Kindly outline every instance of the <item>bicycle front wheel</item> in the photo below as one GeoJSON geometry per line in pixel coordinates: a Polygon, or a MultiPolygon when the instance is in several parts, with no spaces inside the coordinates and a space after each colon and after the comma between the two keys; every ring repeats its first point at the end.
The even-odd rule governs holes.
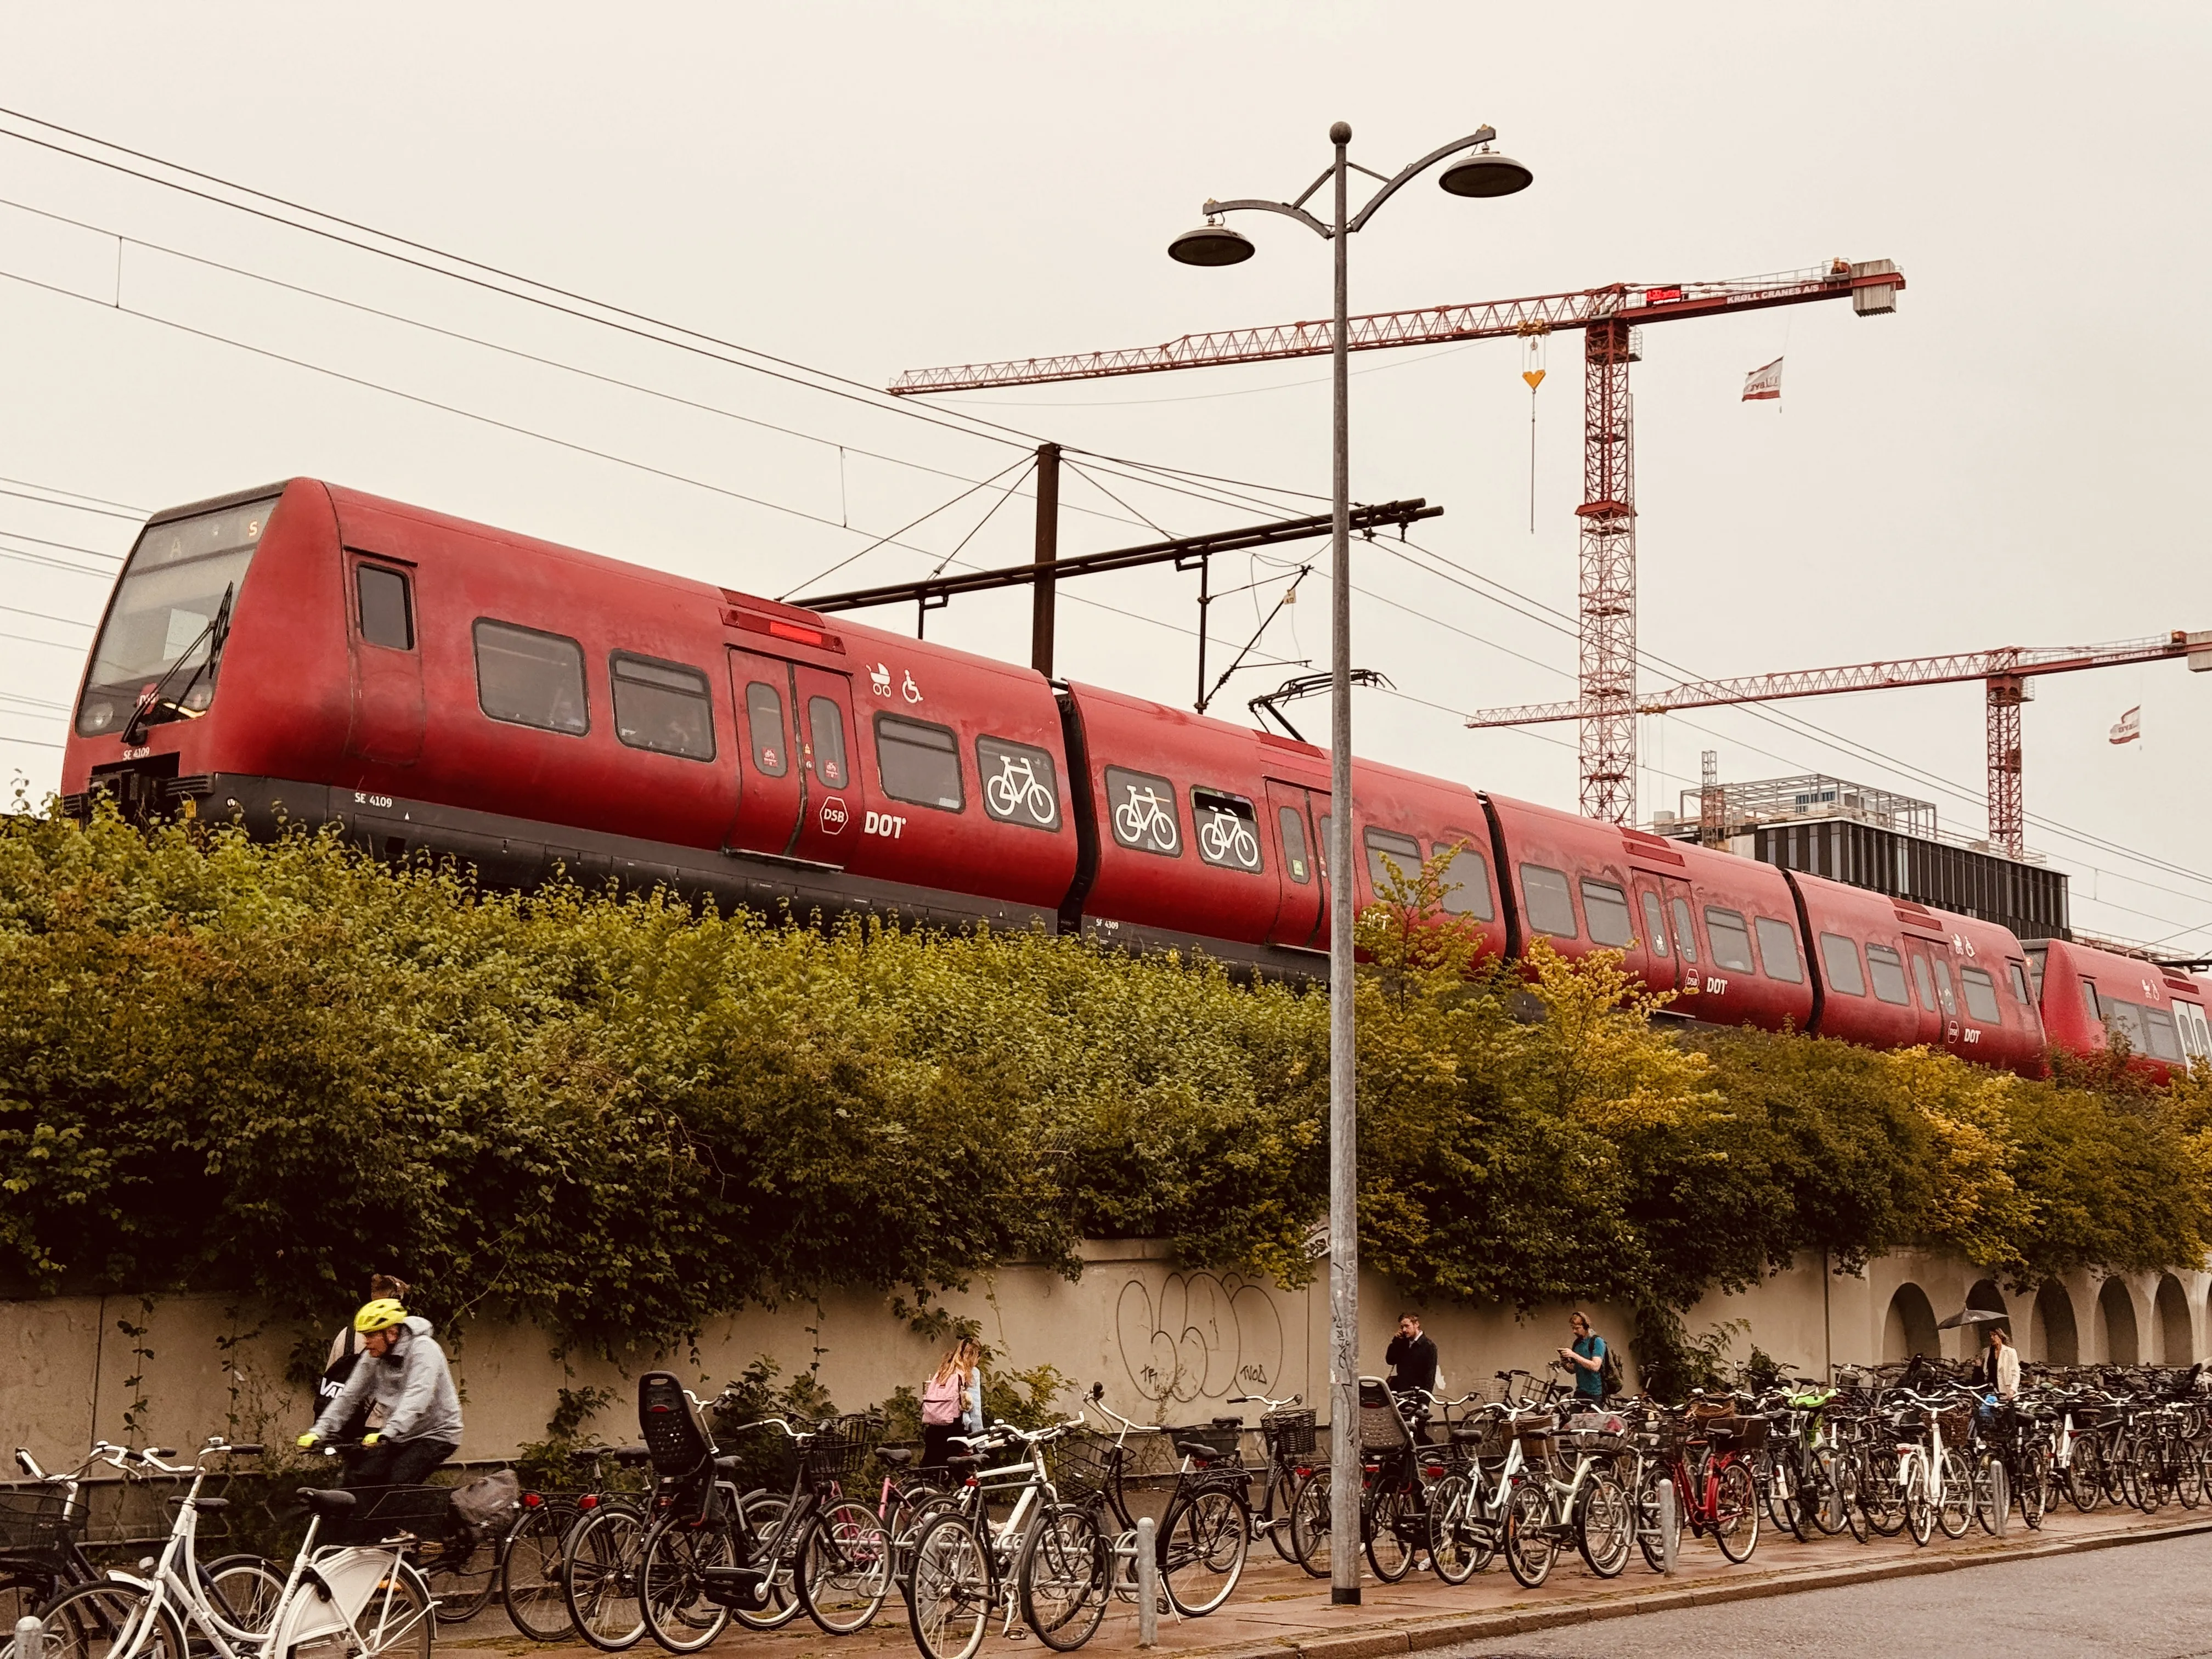
{"type": "Polygon", "coordinates": [[[1955,1449],[1946,1449],[1941,1462],[1941,1500],[1937,1507],[1937,1523],[1947,1538],[1956,1540],[1964,1536],[1974,1522],[1975,1499],[1972,1473],[1964,1455],[1955,1449]]]}
{"type": "Polygon", "coordinates": [[[1158,1541],[1161,1578],[1170,1605],[1184,1618],[1202,1616],[1218,1608],[1235,1589],[1248,1557],[1250,1531],[1249,1515],[1244,1498],[1234,1490],[1220,1487],[1198,1492],[1170,1511],[1158,1541]]]}
{"type": "Polygon", "coordinates": [[[1540,1588],[1548,1576],[1556,1552],[1556,1540],[1551,1532],[1552,1519],[1548,1493],[1533,1480],[1516,1484],[1508,1500],[1504,1523],[1503,1551],[1511,1576],[1524,1589],[1540,1588]]]}
{"type": "Polygon", "coordinates": [[[603,1505],[583,1517],[563,1539],[560,1587],[563,1605],[577,1633],[595,1648],[606,1652],[624,1652],[646,1634],[639,1593],[639,1570],[645,1527],[639,1512],[625,1505],[603,1505]]]}
{"type": "Polygon", "coordinates": [[[1625,1570],[1632,1553],[1636,1528],[1635,1506],[1616,1478],[1609,1473],[1596,1471],[1582,1498],[1577,1519],[1577,1547],[1592,1572],[1603,1578],[1616,1577],[1625,1570]]]}
{"type": "Polygon", "coordinates": [[[1018,1568],[1018,1603],[1023,1621],[1047,1646],[1062,1653],[1085,1645],[1100,1626],[1111,1592],[1112,1550],[1092,1512],[1075,1508],[1050,1510],[1029,1533],[1018,1568]]]}
{"type": "Polygon", "coordinates": [[[1905,1469],[1899,1462],[1886,1462],[1874,1455],[1862,1455],[1855,1460],[1853,1473],[1862,1513],[1869,1530],[1876,1536],[1894,1537],[1905,1529],[1908,1520],[1905,1469]]]}
{"type": "Polygon", "coordinates": [[[1293,1557],[1303,1570],[1315,1577],[1329,1577],[1331,1571],[1331,1492],[1329,1477],[1324,1470],[1316,1470],[1299,1482],[1291,1504],[1290,1526],[1293,1557]]]}
{"type": "Polygon", "coordinates": [[[1901,1472],[1902,1494],[1907,1529],[1916,1544],[1925,1547],[1934,1535],[1936,1506],[1932,1489],[1933,1467],[1923,1455],[1912,1458],[1901,1472]]]}
{"type": "Polygon", "coordinates": [[[1732,1462],[1721,1471],[1716,1482],[1714,1534],[1723,1554],[1734,1564],[1747,1561],[1756,1549],[1759,1532],[1760,1513],[1751,1470],[1742,1462],[1732,1462]]]}
{"type": "Polygon", "coordinates": [[[1398,1583],[1408,1574],[1416,1559],[1419,1518],[1414,1513],[1412,1495],[1402,1487],[1391,1487],[1375,1497],[1364,1544],[1366,1558],[1376,1577],[1385,1583],[1398,1583]]]}
{"type": "Polygon", "coordinates": [[[567,1639],[574,1629],[561,1589],[563,1536],[582,1513],[569,1503],[555,1503],[528,1508],[509,1534],[500,1561],[498,1593],[515,1630],[534,1642],[550,1643],[567,1639]]]}
{"type": "Polygon", "coordinates": [[[202,1568],[210,1605],[220,1617],[235,1627],[257,1635],[268,1632],[284,1586],[286,1576],[266,1559],[247,1553],[222,1557],[202,1568]]]}
{"type": "MultiPolygon", "coordinates": [[[[185,1638],[177,1619],[167,1607],[155,1608],[149,1593],[135,1586],[98,1580],[63,1592],[41,1611],[46,1628],[46,1659],[186,1659],[185,1638]]],[[[9,1634],[10,1654],[14,1648],[12,1630],[9,1634]]]]}
{"type": "Polygon", "coordinates": [[[971,1659],[981,1647],[995,1598],[993,1568],[988,1551],[964,1516],[945,1514],[927,1525],[917,1540],[908,1604],[910,1627],[923,1659],[971,1659]]]}
{"type": "Polygon", "coordinates": [[[1466,1510],[1472,1501],[1472,1485],[1467,1474],[1454,1473],[1446,1475],[1430,1493],[1427,1542],[1431,1568],[1443,1582],[1455,1585],[1466,1583],[1480,1567],[1466,1510]]]}
{"type": "Polygon", "coordinates": [[[726,1525],[662,1519],[648,1528],[641,1551],[639,1573],[641,1609],[647,1631],[661,1647],[672,1653],[691,1653],[707,1646],[719,1637],[730,1621],[731,1610],[706,1600],[706,1571],[737,1565],[733,1536],[726,1525]]]}
{"type": "Polygon", "coordinates": [[[859,1503],[845,1499],[829,1504],[814,1518],[799,1547],[795,1588],[807,1614],[826,1634],[852,1634],[872,1622],[885,1601],[892,1580],[894,1550],[888,1532],[872,1510],[859,1503]]]}
{"type": "Polygon", "coordinates": [[[464,1623],[483,1610],[498,1589],[499,1542],[481,1534],[477,1528],[454,1519],[443,1537],[425,1539],[421,1547],[421,1570],[434,1600],[435,1621],[442,1625],[464,1623]]]}

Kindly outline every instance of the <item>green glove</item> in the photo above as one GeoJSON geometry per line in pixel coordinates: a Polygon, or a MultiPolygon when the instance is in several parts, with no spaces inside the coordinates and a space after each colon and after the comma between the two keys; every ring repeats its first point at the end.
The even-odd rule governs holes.
{"type": "Polygon", "coordinates": [[[380,1440],[380,1432],[371,1432],[364,1436],[362,1443],[365,1448],[377,1445],[380,1440]]]}
{"type": "Polygon", "coordinates": [[[300,1447],[305,1449],[311,1448],[318,1443],[318,1436],[311,1431],[298,1437],[295,1443],[300,1447]]]}

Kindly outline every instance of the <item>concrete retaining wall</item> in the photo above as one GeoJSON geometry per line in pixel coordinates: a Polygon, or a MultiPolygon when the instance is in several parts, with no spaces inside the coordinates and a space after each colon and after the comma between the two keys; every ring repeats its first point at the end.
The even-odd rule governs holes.
{"type": "MultiPolygon", "coordinates": [[[[1292,1293],[1233,1275],[1177,1268],[1159,1245],[1137,1241],[1091,1243],[1078,1281],[1029,1266],[1003,1269],[945,1304],[977,1320],[1006,1368],[1052,1364],[1079,1387],[1103,1381],[1109,1402],[1139,1420],[1194,1421],[1223,1410],[1224,1396],[1250,1389],[1318,1401],[1326,1392],[1326,1284],[1292,1293]]],[[[291,1437],[309,1422],[307,1395],[285,1383],[286,1358],[301,1335],[216,1297],[157,1298],[149,1313],[135,1296],[0,1303],[0,1447],[27,1446],[50,1467],[95,1438],[186,1446],[217,1431],[234,1439],[291,1437]]],[[[2013,1297],[1954,1259],[1903,1253],[1873,1262],[1863,1277],[1836,1276],[1811,1257],[1739,1297],[1710,1297],[1687,1320],[1693,1334],[1719,1321],[1748,1321],[1748,1339],[1787,1364],[1818,1373],[1831,1364],[1966,1352],[1973,1334],[1934,1328],[1967,1303],[2004,1309],[2028,1359],[2188,1363],[2212,1350],[2212,1273],[2074,1278],[2035,1297],[2013,1297]]],[[[617,1396],[596,1427],[610,1441],[634,1437],[630,1382],[639,1370],[663,1364],[702,1389],[719,1388],[758,1355],[772,1355],[786,1376],[813,1365],[842,1408],[856,1409],[920,1382],[939,1350],[908,1331],[878,1297],[840,1294],[822,1303],[747,1312],[715,1324],[694,1353],[557,1362],[543,1332],[491,1317],[468,1321],[454,1346],[467,1425],[463,1455],[496,1458],[542,1435],[559,1386],[609,1385],[617,1396]]],[[[1567,1338],[1565,1307],[1517,1318],[1510,1309],[1426,1309],[1447,1385],[1461,1391],[1510,1366],[1538,1370],[1567,1338]]],[[[1366,1275],[1361,1291],[1363,1368],[1376,1372],[1404,1298],[1387,1280],[1366,1275]]],[[[1630,1325],[1623,1310],[1589,1308],[1601,1333],[1626,1341],[1630,1325]]]]}

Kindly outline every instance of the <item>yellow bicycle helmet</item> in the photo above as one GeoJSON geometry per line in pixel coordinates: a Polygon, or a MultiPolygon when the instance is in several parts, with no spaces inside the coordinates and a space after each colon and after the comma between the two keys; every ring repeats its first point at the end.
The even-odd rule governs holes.
{"type": "Polygon", "coordinates": [[[409,1316],[403,1304],[395,1298],[386,1297],[370,1301],[359,1310],[354,1319],[355,1330],[362,1334],[368,1334],[401,1325],[409,1316]]]}

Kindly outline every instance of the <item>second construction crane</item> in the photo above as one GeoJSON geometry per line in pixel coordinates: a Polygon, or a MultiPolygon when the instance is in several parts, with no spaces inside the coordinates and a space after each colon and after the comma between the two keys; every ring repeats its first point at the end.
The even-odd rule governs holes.
{"type": "MultiPolygon", "coordinates": [[[[2027,682],[2034,677],[2185,657],[2192,671],[2212,671],[2212,632],[2173,631],[2168,635],[2098,646],[2043,647],[2005,647],[1994,650],[1691,683],[1636,696],[1629,715],[1843,693],[1982,680],[1985,685],[1989,839],[2016,860],[2024,855],[2021,707],[2030,697],[2027,682]]],[[[1578,702],[1486,709],[1468,718],[1467,726],[1476,729],[1587,719],[1589,711],[1578,702]]]]}
{"type": "MultiPolygon", "coordinates": [[[[1348,319],[1347,348],[1355,351],[1581,330],[1584,337],[1583,500],[1575,511],[1580,524],[1579,647],[1580,805],[1583,813],[1626,824],[1635,822],[1636,521],[1628,368],[1638,358],[1639,332],[1645,325],[1848,297],[1860,316],[1893,313],[1905,276],[1892,260],[1838,260],[1807,270],[1729,281],[1608,286],[1528,298],[1372,313],[1348,319]]],[[[1333,323],[1316,321],[1191,335],[1151,347],[908,371],[887,388],[893,395],[914,395],[1119,376],[1327,355],[1333,349],[1333,323]]]]}

